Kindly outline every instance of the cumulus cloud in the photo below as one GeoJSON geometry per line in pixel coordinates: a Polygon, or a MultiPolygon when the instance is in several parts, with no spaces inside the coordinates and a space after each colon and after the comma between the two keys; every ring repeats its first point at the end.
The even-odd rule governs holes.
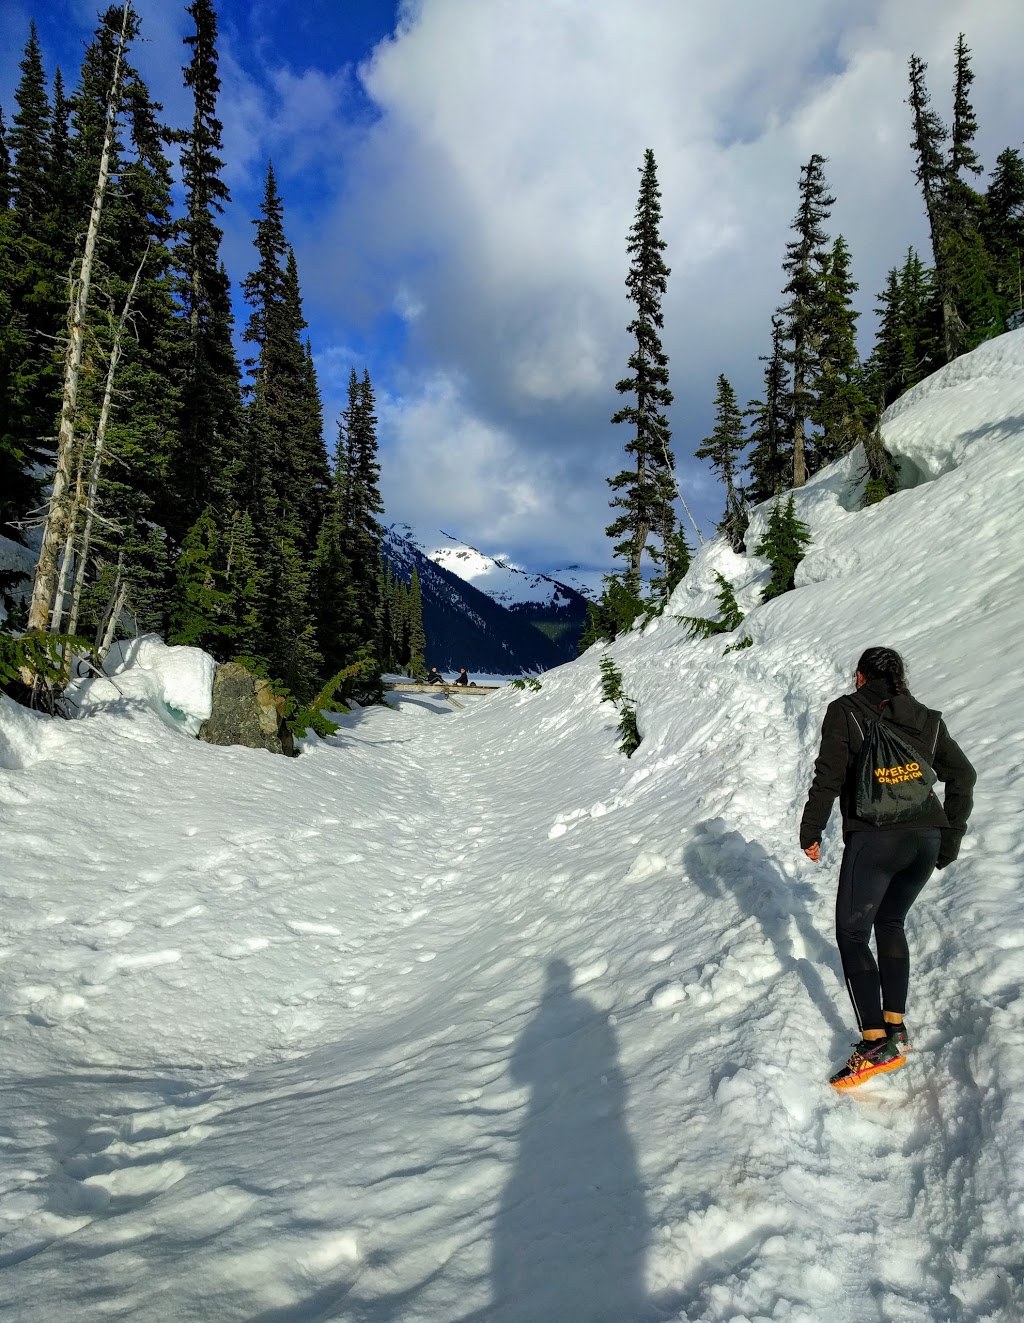
{"type": "Polygon", "coordinates": [[[664,334],[677,401],[671,417],[684,485],[707,521],[717,517],[719,499],[690,454],[707,430],[717,373],[730,375],[742,399],[755,392],[781,282],[781,263],[802,163],[821,151],[837,202],[830,228],[850,242],[865,311],[907,245],[926,243],[921,208],[911,176],[905,64],[912,50],[928,60],[935,104],[947,107],[955,36],[964,29],[975,53],[975,98],[985,159],[1019,138],[1024,94],[1013,63],[1024,34],[1024,11],[1016,0],[879,0],[849,8],[826,0],[726,0],[716,5],[667,0],[418,0],[361,71],[380,116],[349,165],[348,186],[315,257],[323,296],[335,272],[350,301],[408,309],[406,371],[422,374],[422,390],[410,412],[425,444],[430,426],[443,424],[481,453],[471,492],[466,470],[393,491],[415,507],[394,514],[421,525],[426,502],[480,520],[488,500],[503,540],[525,559],[534,533],[535,507],[505,490],[525,465],[549,480],[556,469],[566,487],[543,498],[568,543],[598,547],[607,517],[605,478],[619,467],[624,437],[607,423],[628,352],[624,239],[633,216],[642,151],[650,145],[658,160],[670,277],[664,334]],[[594,505],[570,514],[569,503],[582,489],[594,505]],[[437,380],[445,380],[444,410],[436,410],[437,380]]]}
{"type": "MultiPolygon", "coordinates": [[[[221,5],[221,113],[233,206],[225,217],[227,263],[236,280],[252,266],[252,227],[267,157],[272,155],[284,195],[329,415],[342,403],[349,365],[369,365],[380,399],[382,453],[389,517],[423,528],[438,524],[489,549],[497,542],[522,563],[608,562],[608,477],[624,465],[625,429],[608,423],[629,352],[625,238],[633,218],[643,150],[652,147],[658,161],[670,277],[663,333],[676,400],[670,415],[682,487],[707,528],[721,515],[722,495],[692,451],[709,430],[716,378],[724,371],[742,401],[757,393],[797,190],[800,168],[814,151],[828,156],[827,177],[837,199],[829,229],[847,238],[860,288],[864,350],[870,348],[875,296],[909,244],[927,250],[925,219],[911,173],[905,67],[911,51],[927,60],[935,107],[948,118],[954,42],[963,30],[974,53],[980,152],[989,166],[1003,146],[1021,146],[1024,88],[1018,67],[1024,31],[1021,0],[863,0],[854,6],[810,0],[405,0],[394,32],[354,71],[349,48],[334,64],[320,47],[303,65],[289,63],[273,34],[292,12],[281,0],[255,0],[246,10],[221,5]]],[[[136,57],[175,124],[187,123],[190,111],[181,83],[185,6],[138,0],[145,38],[136,57]]],[[[95,0],[62,0],[82,24],[95,24],[95,0]]],[[[297,21],[316,40],[316,6],[297,21]]],[[[6,14],[27,14],[25,0],[7,0],[6,14]]]]}

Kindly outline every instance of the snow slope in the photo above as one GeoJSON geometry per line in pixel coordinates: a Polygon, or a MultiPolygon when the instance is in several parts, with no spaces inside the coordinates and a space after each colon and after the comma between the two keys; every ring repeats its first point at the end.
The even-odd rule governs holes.
{"type": "Polygon", "coordinates": [[[579,597],[596,599],[601,593],[601,573],[572,566],[549,574],[527,570],[503,554],[492,555],[481,551],[443,530],[427,535],[401,523],[392,528],[419,549],[430,560],[455,574],[506,607],[528,604],[564,609],[579,597]]]}
{"type": "MultiPolygon", "coordinates": [[[[1024,480],[1024,331],[995,340],[918,387],[890,413],[885,436],[915,485],[867,511],[856,510],[857,457],[822,473],[798,498],[815,537],[795,592],[751,612],[741,628],[754,646],[722,658],[723,638],[696,644],[670,615],[612,645],[645,739],[631,762],[616,753],[615,713],[600,701],[597,651],[545,675],[540,693],[502,691],[457,711],[431,695],[352,715],[331,741],[309,740],[300,759],[200,745],[168,725],[148,701],[94,680],[82,686],[83,720],[56,724],[0,702],[2,1115],[0,1119],[0,1314],[27,1323],[108,1319],[528,1323],[878,1323],[1015,1323],[1024,1316],[1024,984],[1021,641],[1024,480]],[[798,852],[796,830],[826,700],[845,688],[861,647],[883,641],[905,651],[917,695],[938,708],[980,771],[976,810],[960,861],[932,879],[911,915],[913,1055],[906,1069],[843,1096],[823,1083],[854,1037],[830,929],[840,843],[833,823],[818,867],[798,852]]],[[[705,612],[720,568],[751,608],[765,568],[714,543],[705,548],[671,606],[679,615],[705,612]]]]}

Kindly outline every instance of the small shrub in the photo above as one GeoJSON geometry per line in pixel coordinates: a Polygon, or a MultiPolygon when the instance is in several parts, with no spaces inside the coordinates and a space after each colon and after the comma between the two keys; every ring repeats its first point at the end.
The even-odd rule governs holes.
{"type": "Polygon", "coordinates": [[[618,728],[622,738],[619,748],[629,759],[642,742],[638,729],[634,702],[623,692],[623,676],[611,658],[606,655],[601,660],[601,700],[612,703],[618,708],[619,714],[618,728]]]}
{"type": "Polygon", "coordinates": [[[794,498],[791,494],[784,506],[781,501],[777,501],[771,512],[765,533],[755,549],[755,554],[767,558],[772,570],[772,577],[762,594],[762,601],[767,602],[795,588],[795,571],[812,540],[808,526],[796,516],[794,498]]]}
{"type": "Polygon", "coordinates": [[[690,627],[691,637],[702,640],[727,632],[732,632],[742,623],[744,616],[738,606],[732,586],[721,574],[716,572],[716,576],[719,586],[719,591],[716,597],[721,615],[721,619],[713,619],[684,616],[676,618],[690,627]]]}
{"type": "Polygon", "coordinates": [[[751,647],[753,644],[753,640],[749,635],[745,635],[737,642],[727,646],[723,652],[723,656],[733,652],[751,647]]]}
{"type": "Polygon", "coordinates": [[[620,710],[620,718],[618,728],[622,738],[619,749],[627,758],[631,758],[633,754],[641,744],[641,736],[638,729],[635,708],[624,702],[620,710]]]}
{"type": "Polygon", "coordinates": [[[606,655],[600,661],[601,679],[601,700],[617,704],[623,699],[622,680],[622,675],[612,659],[606,655]]]}
{"type": "Polygon", "coordinates": [[[510,687],[520,691],[525,691],[538,692],[543,688],[541,683],[536,677],[530,676],[513,679],[510,683],[510,687]]]}
{"type": "Polygon", "coordinates": [[[602,596],[597,603],[588,603],[588,622],[580,639],[579,650],[583,652],[594,643],[600,641],[612,642],[621,633],[628,632],[636,620],[647,613],[647,606],[617,575],[605,576],[602,596]]]}

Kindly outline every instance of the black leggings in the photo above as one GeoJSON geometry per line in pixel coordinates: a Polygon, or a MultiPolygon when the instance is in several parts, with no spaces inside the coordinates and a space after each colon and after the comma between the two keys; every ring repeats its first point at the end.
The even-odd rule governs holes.
{"type": "Polygon", "coordinates": [[[904,918],[935,868],[940,840],[940,830],[895,828],[877,831],[853,831],[847,840],[840,870],[836,909],[836,936],[847,986],[861,1031],[884,1028],[883,1010],[902,1014],[905,1010],[909,976],[909,953],[904,930],[904,918]],[[873,927],[878,955],[877,966],[868,941],[873,927]]]}

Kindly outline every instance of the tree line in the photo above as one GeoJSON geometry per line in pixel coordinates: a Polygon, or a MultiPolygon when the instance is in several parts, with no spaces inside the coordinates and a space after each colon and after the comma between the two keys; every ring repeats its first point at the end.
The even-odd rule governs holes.
{"type": "Polygon", "coordinates": [[[254,221],[254,260],[241,288],[248,314],[237,355],[230,281],[223,263],[221,218],[231,199],[223,177],[216,14],[212,0],[191,0],[183,77],[194,107],[188,128],[171,128],[131,58],[141,29],[130,0],[103,13],[70,95],[59,69],[47,80],[36,25],[31,23],[10,119],[0,123],[0,533],[24,544],[39,527],[41,548],[26,604],[24,575],[2,574],[8,661],[17,644],[23,680],[62,679],[54,637],[99,650],[119,632],[155,631],[173,643],[195,644],[221,660],[238,659],[274,681],[299,708],[342,671],[348,690],[376,691],[382,669],[398,663],[423,671],[424,637],[417,585],[398,587],[382,569],[382,512],[374,391],[368,373],[352,371],[333,456],[323,441],[323,412],[294,253],[272,164],[268,164],[260,212],[254,221]],[[172,202],[172,153],[180,153],[181,208],[172,202]]]}
{"type": "MultiPolygon", "coordinates": [[[[1024,258],[1024,156],[1011,146],[999,154],[983,191],[974,184],[984,169],[973,143],[979,128],[971,100],[971,53],[962,33],[955,47],[952,119],[948,127],[932,106],[925,78],[928,66],[915,54],[909,60],[909,97],[914,172],[929,222],[930,265],[912,247],[888,275],[878,303],[878,329],[872,352],[862,359],[858,350],[851,252],[842,234],[830,238],[825,228],[835,202],[825,175],[826,158],[815,153],[800,171],[798,206],[782,263],[786,281],[771,320],[770,351],[763,356],[763,394],[742,407],[726,375],[718,376],[713,431],[695,450],[695,457],[709,461],[725,488],[725,508],[717,529],[741,552],[752,505],[775,499],[775,508],[757,554],[767,555],[773,570],[770,597],[792,586],[792,573],[808,537],[782,493],[801,487],[810,475],[862,443],[866,462],[866,500],[871,504],[897,489],[898,472],[881,439],[880,420],[886,406],[939,367],[1024,320],[1021,265],[1024,258]]],[[[630,427],[626,468],[609,480],[616,517],[607,529],[622,569],[608,577],[581,644],[614,637],[641,615],[659,612],[689,566],[692,552],[674,508],[676,499],[689,514],[677,483],[667,410],[673,399],[661,336],[664,322],[661,305],[670,271],[665,262],[655,157],[646,151],[635,218],[627,239],[627,297],[636,310],[628,330],[635,343],[626,375],[615,388],[628,399],[610,420],[630,427]],[[647,597],[640,595],[643,557],[655,566],[647,597]]]]}

